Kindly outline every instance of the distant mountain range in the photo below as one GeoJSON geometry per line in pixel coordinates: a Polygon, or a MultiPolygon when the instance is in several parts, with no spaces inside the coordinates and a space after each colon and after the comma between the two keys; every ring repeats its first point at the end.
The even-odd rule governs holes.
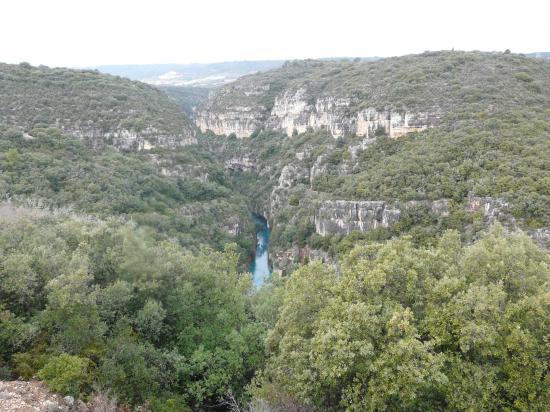
{"type": "MultiPolygon", "coordinates": [[[[213,87],[220,86],[233,81],[247,74],[252,74],[278,68],[282,66],[286,60],[263,60],[261,61],[242,61],[211,63],[179,64],[157,64],[135,65],[109,65],[93,67],[101,72],[128,78],[159,86],[180,86],[203,87],[213,87]]],[[[376,60],[380,57],[359,58],[364,61],[369,60],[376,60]]],[[[329,58],[321,60],[338,60],[346,58],[329,58]]]]}
{"type": "Polygon", "coordinates": [[[550,52],[533,52],[535,53],[531,53],[527,54],[527,56],[532,57],[548,59],[550,59],[550,52]]]}
{"type": "Polygon", "coordinates": [[[222,85],[235,80],[243,75],[250,74],[277,68],[283,65],[284,60],[267,60],[265,61],[244,61],[213,63],[181,64],[158,64],[136,65],[112,65],[95,67],[101,72],[121,76],[155,85],[210,87],[222,85]]]}

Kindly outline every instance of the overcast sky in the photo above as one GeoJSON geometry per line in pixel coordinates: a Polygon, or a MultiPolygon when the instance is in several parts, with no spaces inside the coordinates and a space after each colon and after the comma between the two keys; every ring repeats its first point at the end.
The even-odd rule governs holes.
{"type": "Polygon", "coordinates": [[[391,56],[439,49],[484,50],[502,50],[509,48],[514,52],[550,51],[550,0],[499,1],[477,0],[397,0],[387,1],[353,0],[311,1],[289,0],[178,0],[1,0],[0,5],[0,61],[11,63],[28,62],[35,64],[81,67],[107,64],[184,63],[241,60],[307,58],[345,56],[391,56]]]}

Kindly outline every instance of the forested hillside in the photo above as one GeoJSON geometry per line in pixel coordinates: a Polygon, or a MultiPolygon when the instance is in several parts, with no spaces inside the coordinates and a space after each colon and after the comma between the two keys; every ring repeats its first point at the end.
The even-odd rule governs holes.
{"type": "Polygon", "coordinates": [[[550,191],[550,62],[509,53],[437,52],[375,61],[294,61],[277,70],[246,77],[215,92],[194,115],[197,123],[240,131],[222,136],[196,130],[184,112],[207,98],[205,93],[180,88],[161,91],[139,83],[94,72],[0,65],[0,380],[39,378],[53,391],[85,400],[110,398],[125,408],[167,412],[193,410],[354,411],[547,410],[550,405],[549,335],[550,303],[550,191]],[[271,275],[259,289],[253,286],[248,268],[255,249],[253,212],[269,221],[271,275]]]}
{"type": "MultiPolygon", "coordinates": [[[[216,93],[211,102],[212,108],[222,110],[235,105],[262,105],[268,108],[273,107],[276,97],[283,91],[294,91],[305,87],[307,98],[314,100],[321,96],[358,97],[358,103],[380,109],[389,106],[398,109],[414,110],[435,107],[447,109],[457,104],[480,102],[514,106],[524,101],[525,88],[540,92],[548,83],[548,64],[539,60],[516,54],[445,51],[381,59],[376,61],[346,60],[337,61],[307,60],[288,61],[282,68],[246,76],[224,87],[216,93]],[[256,93],[245,93],[248,89],[256,90],[256,93]]],[[[531,99],[548,98],[544,96],[532,96],[531,99]]]]}
{"type": "MultiPolygon", "coordinates": [[[[543,60],[502,53],[438,52],[387,59],[375,62],[295,62],[275,71],[247,77],[213,95],[209,104],[221,106],[211,110],[216,113],[263,98],[275,100],[287,95],[287,90],[304,87],[308,96],[311,90],[336,98],[356,94],[363,89],[369,92],[354,102],[366,106],[390,105],[405,110],[425,110],[435,104],[441,115],[434,124],[422,131],[411,132],[398,138],[389,136],[387,129],[379,128],[365,136],[348,133],[334,139],[330,130],[309,128],[304,132],[288,137],[281,130],[270,130],[269,121],[263,130],[257,130],[248,138],[219,140],[214,137],[213,150],[219,149],[221,156],[240,154],[255,164],[255,171],[235,172],[233,178],[255,197],[256,207],[265,212],[272,224],[272,254],[275,266],[284,269],[310,257],[336,255],[342,250],[349,249],[358,238],[384,240],[403,233],[410,233],[418,243],[429,243],[437,235],[450,228],[460,230],[465,241],[470,241],[495,218],[511,228],[520,227],[548,245],[550,199],[548,166],[550,157],[550,64],[543,60]],[[361,215],[361,201],[385,202],[386,209],[400,218],[395,223],[372,220],[359,221],[346,210],[357,208],[361,215]],[[408,76],[423,72],[422,79],[407,81],[408,76]],[[260,93],[244,94],[251,83],[260,93]],[[336,207],[331,201],[344,201],[345,209],[336,207]],[[366,230],[348,230],[362,224],[366,224],[366,230]],[[273,79],[277,79],[278,89],[273,91],[273,79]]],[[[328,111],[314,116],[331,115],[328,111]]]]}
{"type": "Polygon", "coordinates": [[[146,84],[104,74],[89,70],[71,70],[62,68],[34,67],[24,63],[17,65],[0,64],[0,122],[27,132],[36,127],[55,127],[72,136],[83,139],[91,146],[113,145],[125,149],[145,149],[157,146],[175,147],[195,142],[196,131],[191,121],[160,91],[146,84]]]}
{"type": "Polygon", "coordinates": [[[212,89],[201,87],[168,86],[158,86],[158,88],[164,92],[189,116],[193,116],[193,109],[206,101],[211,90],[212,89]]]}
{"type": "Polygon", "coordinates": [[[57,129],[35,128],[31,130],[33,139],[26,138],[19,130],[0,128],[0,169],[0,197],[4,202],[9,200],[23,206],[38,207],[47,210],[66,209],[77,215],[91,216],[103,220],[114,217],[153,229],[158,237],[176,239],[180,244],[195,250],[202,244],[209,245],[221,251],[227,242],[238,242],[241,246],[242,257],[244,262],[253,240],[253,225],[249,223],[249,216],[244,198],[236,194],[224,176],[223,166],[219,166],[208,152],[196,144],[170,152],[130,153],[122,154],[112,149],[92,150],[76,139],[64,135],[57,129]]]}

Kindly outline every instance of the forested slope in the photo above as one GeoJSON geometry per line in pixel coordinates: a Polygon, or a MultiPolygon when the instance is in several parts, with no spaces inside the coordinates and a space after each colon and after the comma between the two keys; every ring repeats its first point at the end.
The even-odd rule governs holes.
{"type": "Polygon", "coordinates": [[[61,68],[35,67],[24,63],[17,65],[0,64],[0,122],[27,132],[36,126],[45,127],[56,127],[68,134],[83,139],[91,146],[113,145],[125,149],[145,149],[156,146],[175,147],[195,142],[196,130],[191,121],[160,91],[146,84],[87,70],[74,70],[61,68]]]}
{"type": "MultiPolygon", "coordinates": [[[[247,139],[193,133],[186,117],[165,94],[138,83],[90,72],[2,65],[0,84],[8,94],[0,113],[0,214],[6,212],[0,221],[0,380],[39,378],[53,391],[88,401],[96,396],[116,398],[121,406],[159,411],[266,409],[311,411],[358,410],[505,410],[544,411],[550,404],[548,357],[550,262],[544,236],[548,232],[550,188],[550,63],[507,53],[436,52],[372,62],[293,62],[278,70],[247,77],[221,90],[210,107],[247,104],[263,112],[282,103],[285,90],[305,89],[313,99],[304,106],[312,111],[319,99],[349,97],[345,111],[389,105],[398,110],[420,110],[435,105],[439,114],[433,124],[396,136],[390,128],[376,127],[362,135],[346,129],[307,128],[296,134],[270,127],[255,129],[247,139]],[[271,231],[271,256],[275,272],[260,289],[255,289],[246,270],[254,244],[251,211],[267,216],[271,231]],[[80,122],[106,125],[100,135],[81,135],[80,122]],[[251,82],[256,93],[225,101],[251,82]],[[130,126],[144,119],[145,129],[130,126]],[[51,92],[45,101],[36,92],[51,92]]],[[[186,105],[198,96],[177,95],[176,99],[186,105]]]]}
{"type": "Polygon", "coordinates": [[[417,242],[430,242],[433,236],[449,228],[460,230],[466,240],[473,240],[477,232],[496,219],[511,228],[519,227],[548,243],[550,199],[548,188],[550,156],[550,65],[547,61],[503,53],[453,52],[438,52],[387,59],[375,62],[295,62],[277,70],[248,77],[223,89],[211,98],[212,112],[221,112],[238,104],[258,103],[260,98],[278,99],[296,87],[337,98],[366,90],[365,95],[357,99],[366,106],[390,105],[410,110],[424,110],[433,104],[441,109],[441,116],[428,128],[392,138],[383,127],[365,136],[348,133],[334,139],[331,130],[311,129],[288,138],[281,130],[257,130],[249,138],[231,139],[212,144],[214,152],[219,145],[221,157],[225,152],[247,157],[255,164],[255,172],[235,172],[233,176],[245,190],[253,194],[258,209],[268,214],[273,228],[273,256],[276,267],[283,268],[294,262],[319,255],[318,250],[336,254],[359,238],[384,239],[403,233],[412,233],[417,242]],[[400,218],[393,224],[379,220],[361,221],[339,206],[361,210],[364,201],[385,202],[385,208],[400,218]],[[278,79],[281,87],[275,95],[271,95],[273,79],[278,79]],[[405,80],[417,72],[425,73],[420,80],[405,80]],[[249,84],[258,90],[257,94],[244,94],[249,84]],[[365,230],[348,230],[364,224],[365,230]],[[336,205],[330,201],[346,201],[336,205]],[[330,72],[333,66],[341,69],[330,72]]]}

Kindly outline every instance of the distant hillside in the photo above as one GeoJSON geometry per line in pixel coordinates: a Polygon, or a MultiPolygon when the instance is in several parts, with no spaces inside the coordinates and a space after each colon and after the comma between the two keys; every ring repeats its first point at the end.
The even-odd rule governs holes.
{"type": "Polygon", "coordinates": [[[149,228],[190,248],[197,248],[203,243],[222,250],[224,244],[234,241],[244,245],[242,258],[246,259],[250,246],[248,242],[253,233],[245,199],[237,194],[225,177],[223,164],[216,162],[212,155],[197,144],[175,148],[136,152],[120,152],[106,146],[100,150],[94,150],[70,136],[63,135],[56,129],[36,127],[26,134],[0,125],[0,206],[7,201],[14,205],[34,209],[39,216],[50,211],[67,211],[71,214],[105,220],[115,217],[149,228]]]}
{"type": "Polygon", "coordinates": [[[167,94],[173,101],[177,103],[180,108],[189,116],[193,116],[193,109],[199,105],[203,104],[208,98],[211,88],[202,87],[180,86],[156,86],[161,90],[167,94]]]}
{"type": "Polygon", "coordinates": [[[539,58],[550,59],[550,52],[534,52],[536,53],[531,53],[527,54],[527,56],[532,57],[539,58]]]}
{"type": "Polygon", "coordinates": [[[96,69],[103,73],[107,73],[145,82],[156,85],[211,87],[222,85],[235,80],[244,75],[268,70],[280,67],[285,62],[282,60],[269,60],[267,61],[244,61],[213,63],[181,64],[161,64],[139,65],[109,65],[96,67],[96,69]]]}
{"type": "Polygon", "coordinates": [[[88,70],[74,70],[62,68],[34,67],[24,63],[17,65],[0,64],[0,122],[27,132],[38,126],[56,127],[66,134],[85,140],[92,146],[112,145],[120,149],[149,149],[156,146],[174,147],[196,142],[196,129],[192,123],[181,111],[175,103],[159,90],[146,84],[88,70]]]}
{"type": "Polygon", "coordinates": [[[233,133],[239,137],[248,137],[257,129],[283,130],[287,135],[304,132],[308,128],[329,130],[333,136],[341,136],[348,133],[368,136],[381,127],[394,136],[432,126],[440,118],[460,104],[482,102],[479,109],[490,107],[507,107],[525,103],[525,99],[547,99],[541,92],[550,86],[550,65],[541,65],[541,60],[515,54],[442,51],[384,59],[372,62],[353,61],[327,61],[311,60],[287,62],[279,69],[244,77],[216,91],[202,107],[196,118],[197,125],[204,131],[211,130],[217,134],[228,135],[233,133]]]}
{"type": "MultiPolygon", "coordinates": [[[[286,60],[261,60],[259,61],[242,61],[211,63],[179,64],[158,64],[136,65],[109,65],[93,67],[101,72],[128,78],[159,86],[167,86],[218,87],[236,80],[243,76],[280,68],[286,60]]],[[[331,58],[319,59],[323,61],[336,61],[349,58],[335,57],[331,58]]],[[[358,58],[362,61],[378,60],[377,57],[358,58]]]]}

